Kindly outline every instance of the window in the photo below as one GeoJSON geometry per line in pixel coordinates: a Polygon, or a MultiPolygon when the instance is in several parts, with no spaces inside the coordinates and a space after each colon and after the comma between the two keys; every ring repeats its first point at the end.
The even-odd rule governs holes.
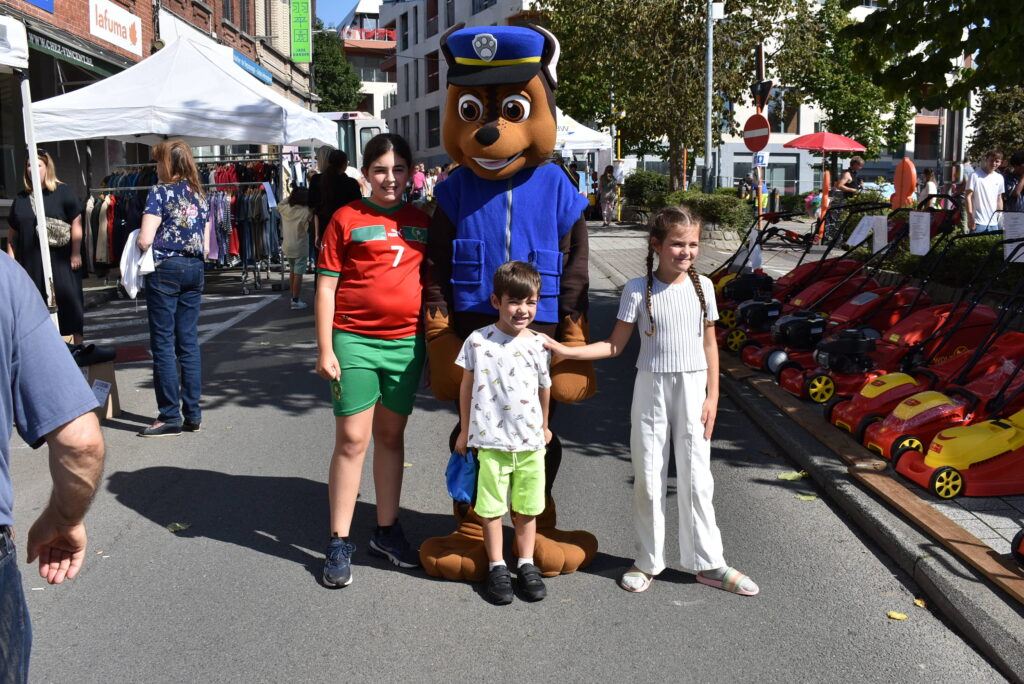
{"type": "Polygon", "coordinates": [[[426,68],[426,92],[428,93],[437,91],[439,88],[439,55],[438,51],[434,51],[426,55],[425,70],[426,68]]]}
{"type": "Polygon", "coordinates": [[[380,128],[375,126],[373,127],[368,127],[360,129],[360,150],[365,150],[368,143],[373,137],[381,133],[380,128]]]}
{"type": "Polygon", "coordinates": [[[438,32],[438,0],[427,0],[426,7],[426,19],[425,36],[430,37],[434,35],[438,32]]]}
{"type": "Polygon", "coordinates": [[[408,140],[409,136],[409,122],[410,116],[406,115],[402,117],[402,137],[408,140]]]}
{"type": "Polygon", "coordinates": [[[347,59],[352,67],[353,71],[358,75],[361,81],[368,82],[395,82],[395,72],[385,72],[380,69],[381,61],[379,57],[364,55],[349,55],[347,59]]]}
{"type": "Polygon", "coordinates": [[[250,29],[249,24],[249,7],[248,0],[242,0],[239,5],[239,16],[238,27],[245,33],[249,33],[250,29]]]}
{"type": "Polygon", "coordinates": [[[420,147],[420,113],[416,112],[414,116],[414,143],[413,150],[419,151],[420,147]]]}
{"type": "Polygon", "coordinates": [[[409,86],[410,82],[409,65],[408,62],[403,66],[404,78],[404,101],[408,102],[410,99],[410,90],[409,86]]]}
{"type": "Polygon", "coordinates": [[[769,122],[769,130],[774,133],[799,133],[799,105],[791,93],[783,90],[777,96],[770,99],[767,104],[765,114],[769,122]]]}
{"type": "Polygon", "coordinates": [[[455,24],[455,0],[445,0],[445,14],[446,12],[445,24],[446,28],[449,28],[455,24]]]}
{"type": "Polygon", "coordinates": [[[426,115],[427,135],[427,148],[434,148],[439,147],[441,143],[440,128],[440,109],[437,107],[427,109],[426,115]]]}
{"type": "Polygon", "coordinates": [[[413,71],[414,97],[418,99],[420,96],[420,89],[419,66],[420,61],[417,58],[413,63],[412,67],[413,71]]]}
{"type": "Polygon", "coordinates": [[[415,45],[419,43],[419,5],[413,7],[412,26],[412,31],[413,37],[412,44],[415,45]]]}
{"type": "Polygon", "coordinates": [[[234,22],[233,0],[223,0],[222,13],[222,18],[230,22],[234,22]]]}
{"type": "Polygon", "coordinates": [[[472,0],[472,13],[476,14],[480,12],[489,7],[493,6],[497,0],[472,0]]]}
{"type": "Polygon", "coordinates": [[[409,46],[409,37],[408,14],[405,13],[401,15],[399,22],[399,32],[400,36],[399,45],[399,49],[402,51],[408,50],[409,46]]]}

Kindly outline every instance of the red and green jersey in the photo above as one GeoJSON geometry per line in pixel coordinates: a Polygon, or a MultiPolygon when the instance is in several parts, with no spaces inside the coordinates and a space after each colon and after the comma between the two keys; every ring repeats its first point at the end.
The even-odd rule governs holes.
{"type": "Polygon", "coordinates": [[[422,267],[427,239],[428,214],[404,203],[391,209],[378,208],[365,199],[351,202],[335,212],[326,229],[318,262],[318,274],[339,277],[335,303],[334,328],[381,339],[398,339],[416,334],[420,330],[423,275],[422,267]]]}

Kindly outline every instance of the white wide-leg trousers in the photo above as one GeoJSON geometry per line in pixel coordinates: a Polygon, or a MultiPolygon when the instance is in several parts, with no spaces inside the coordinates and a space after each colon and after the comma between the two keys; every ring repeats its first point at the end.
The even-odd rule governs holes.
{"type": "Polygon", "coordinates": [[[637,568],[655,576],[665,569],[665,513],[667,493],[670,439],[676,458],[680,564],[683,569],[695,572],[724,567],[723,546],[712,503],[714,485],[710,469],[710,441],[703,438],[704,427],[700,420],[703,401],[706,397],[707,371],[663,373],[637,371],[631,413],[631,452],[635,475],[634,492],[634,518],[638,539],[637,568]]]}

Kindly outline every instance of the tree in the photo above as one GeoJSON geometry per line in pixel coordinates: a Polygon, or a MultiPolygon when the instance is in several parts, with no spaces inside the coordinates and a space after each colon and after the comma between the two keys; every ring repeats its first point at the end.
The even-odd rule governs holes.
{"type": "MultiPolygon", "coordinates": [[[[866,74],[890,96],[907,94],[915,107],[960,109],[966,107],[972,92],[990,88],[1005,88],[1024,83],[1024,60],[1020,59],[1020,47],[1024,32],[1024,14],[988,0],[950,0],[946,2],[923,0],[882,0],[880,7],[859,24],[845,27],[840,38],[859,42],[862,48],[854,57],[855,67],[866,74]]],[[[858,0],[842,0],[844,8],[849,9],[859,4],[858,0]]]]}
{"type": "Polygon", "coordinates": [[[843,38],[845,28],[856,23],[842,7],[840,0],[825,0],[811,21],[805,16],[793,15],[784,22],[785,48],[775,54],[775,66],[782,82],[795,88],[786,94],[796,100],[804,99],[816,104],[823,112],[823,125],[826,130],[853,138],[866,147],[866,157],[876,157],[883,147],[896,148],[908,140],[912,108],[904,95],[889,97],[866,76],[854,70],[853,65],[856,55],[865,49],[862,40],[843,38]]]}
{"type": "Polygon", "coordinates": [[[341,42],[334,31],[324,31],[323,22],[317,19],[315,26],[313,53],[314,85],[316,94],[321,98],[318,108],[322,111],[339,111],[354,110],[364,97],[360,92],[361,81],[343,55],[341,42]]]}
{"type": "Polygon", "coordinates": [[[987,90],[982,94],[980,104],[975,113],[973,120],[975,130],[965,155],[969,159],[980,159],[985,152],[992,149],[1002,150],[1006,157],[1019,150],[1024,150],[1024,87],[1014,87],[1003,90],[987,90]]]}
{"type": "MultiPolygon", "coordinates": [[[[605,0],[596,4],[591,0],[542,0],[546,23],[561,43],[558,101],[560,106],[573,117],[606,126],[617,124],[624,147],[638,153],[660,149],[662,139],[667,140],[671,185],[676,189],[681,183],[683,150],[704,150],[706,13],[707,0],[605,0]],[[621,119],[612,113],[612,94],[615,109],[626,112],[621,119]]],[[[777,19],[793,8],[792,0],[728,0],[725,18],[715,24],[713,134],[720,143],[723,132],[739,130],[730,105],[748,99],[747,89],[754,77],[754,44],[776,35],[777,19]]]]}

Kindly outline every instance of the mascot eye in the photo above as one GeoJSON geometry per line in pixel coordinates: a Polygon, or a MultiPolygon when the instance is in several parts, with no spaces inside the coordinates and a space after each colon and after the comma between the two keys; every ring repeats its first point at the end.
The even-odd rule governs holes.
{"type": "Polygon", "coordinates": [[[521,95],[513,95],[504,99],[502,103],[502,117],[511,122],[520,122],[525,120],[529,117],[531,109],[530,101],[525,97],[521,95]]]}
{"type": "Polygon", "coordinates": [[[458,112],[461,119],[471,123],[477,121],[481,118],[483,111],[483,106],[481,101],[475,96],[471,94],[464,94],[459,98],[458,107],[458,112]]]}

